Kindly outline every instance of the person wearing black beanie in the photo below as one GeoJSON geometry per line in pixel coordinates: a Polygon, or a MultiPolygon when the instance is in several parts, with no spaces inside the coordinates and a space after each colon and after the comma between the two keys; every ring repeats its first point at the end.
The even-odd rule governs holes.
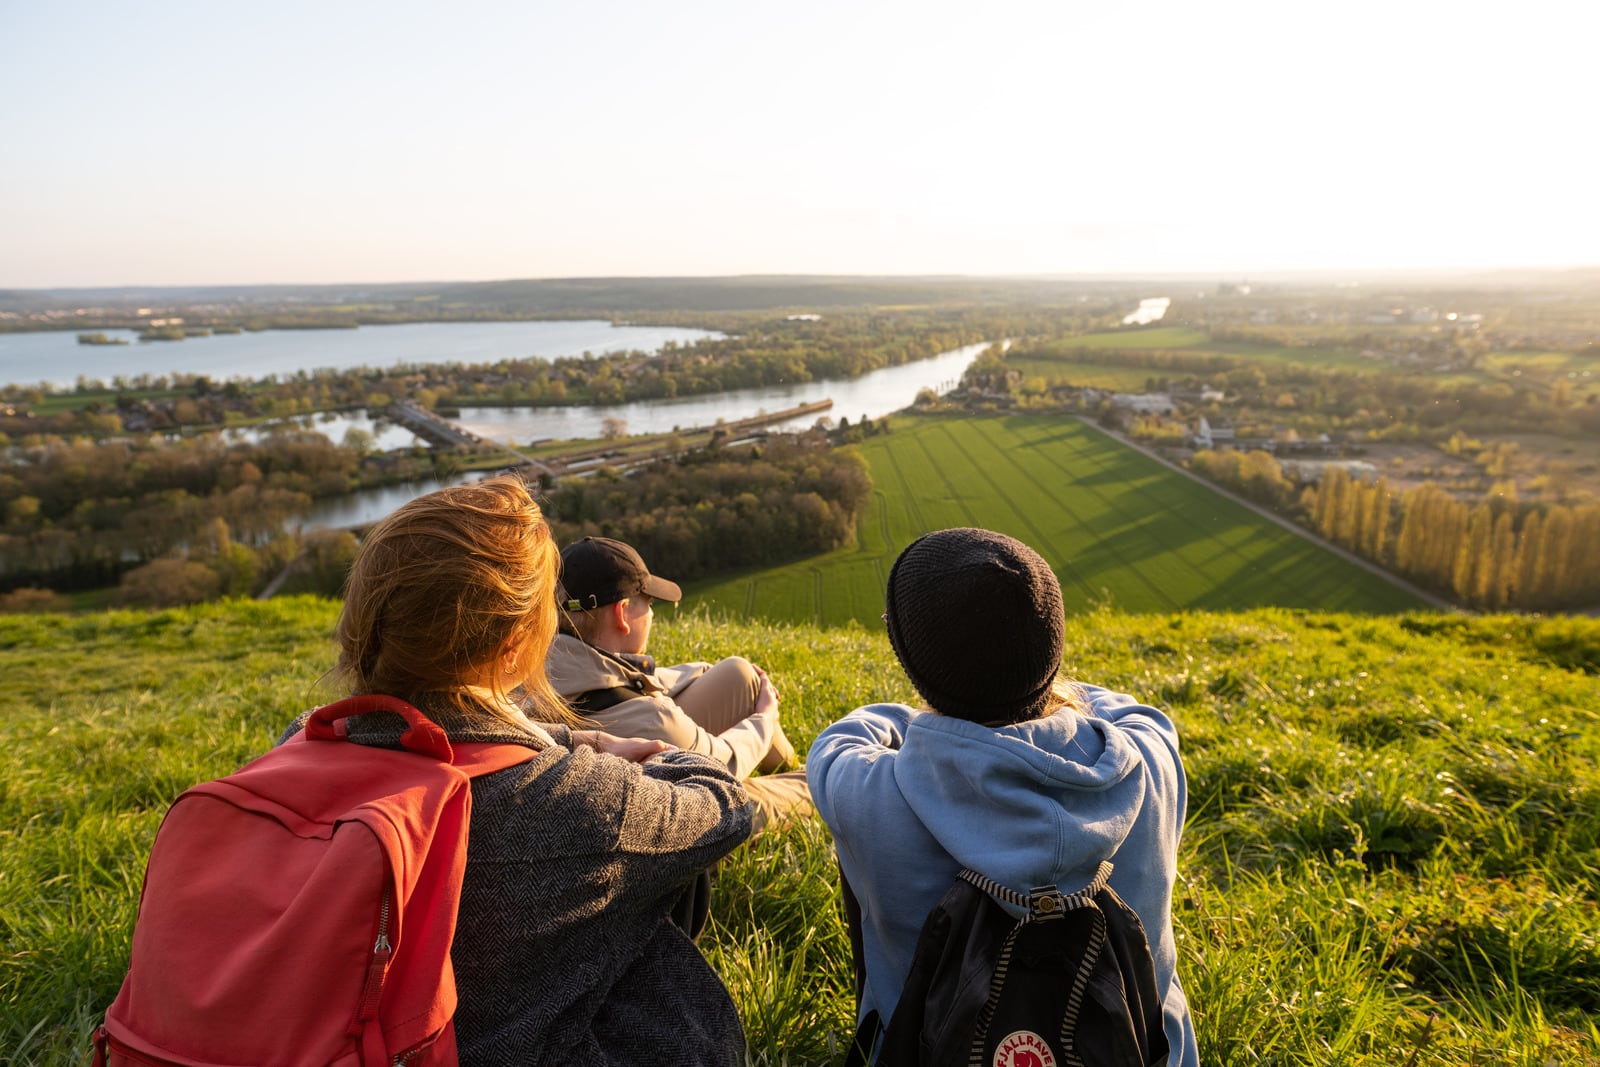
{"type": "Polygon", "coordinates": [[[904,986],[924,920],[964,867],[1019,893],[1050,884],[1069,894],[1089,883],[1105,860],[1114,866],[1109,884],[1138,915],[1149,939],[1172,1067],[1194,1067],[1199,1059],[1193,1026],[1179,975],[1170,908],[1188,792],[1175,726],[1167,714],[1120,693],[1061,676],[1066,629],[1060,583],[1040,553],[1012,537],[985,529],[961,528],[931,532],[904,548],[888,576],[884,619],[890,645],[925,707],[880,702],[853,711],[821,732],[807,758],[811,794],[834,839],[839,865],[860,906],[860,959],[866,970],[857,1016],[890,1019],[904,986]]]}
{"type": "Polygon", "coordinates": [[[1064,616],[1059,582],[1047,563],[1030,547],[1010,537],[983,529],[961,528],[941,531],[919,538],[899,556],[888,579],[886,620],[892,648],[919,694],[938,712],[994,726],[1039,717],[1051,700],[1063,653],[1064,616]]]}

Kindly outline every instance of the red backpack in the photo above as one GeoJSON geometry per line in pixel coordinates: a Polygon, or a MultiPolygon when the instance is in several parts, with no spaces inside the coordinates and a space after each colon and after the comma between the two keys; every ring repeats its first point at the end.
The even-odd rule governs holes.
{"type": "Polygon", "coordinates": [[[441,729],[414,707],[393,697],[357,696],[315,710],[303,733],[225,778],[193,787],[177,798],[158,832],[147,868],[127,976],[96,1037],[96,1065],[185,1065],[253,1064],[295,1067],[456,1064],[453,1024],[457,993],[449,954],[465,864],[471,800],[469,778],[531,760],[537,751],[513,744],[450,744],[441,729]],[[409,721],[399,750],[342,743],[348,717],[381,710],[397,713],[409,721]]]}

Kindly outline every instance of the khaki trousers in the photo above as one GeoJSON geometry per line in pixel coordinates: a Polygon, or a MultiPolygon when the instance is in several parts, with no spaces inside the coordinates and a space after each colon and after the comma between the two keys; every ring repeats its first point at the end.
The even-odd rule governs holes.
{"type": "MultiPolygon", "coordinates": [[[[751,664],[741,657],[729,657],[718,662],[674,695],[673,699],[695,722],[710,733],[718,735],[753,713],[760,688],[760,678],[751,664]]],[[[771,747],[758,766],[756,775],[744,780],[743,785],[756,806],[755,829],[757,833],[771,823],[792,817],[811,814],[814,810],[804,769],[780,724],[771,747]]]]}

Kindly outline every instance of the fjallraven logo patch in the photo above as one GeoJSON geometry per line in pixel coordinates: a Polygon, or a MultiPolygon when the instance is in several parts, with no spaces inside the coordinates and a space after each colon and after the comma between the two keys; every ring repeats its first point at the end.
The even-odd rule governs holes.
{"type": "Polygon", "coordinates": [[[1019,1030],[1009,1034],[998,1044],[993,1057],[991,1067],[1056,1067],[1057,1060],[1053,1051],[1044,1039],[1031,1031],[1019,1030]]]}

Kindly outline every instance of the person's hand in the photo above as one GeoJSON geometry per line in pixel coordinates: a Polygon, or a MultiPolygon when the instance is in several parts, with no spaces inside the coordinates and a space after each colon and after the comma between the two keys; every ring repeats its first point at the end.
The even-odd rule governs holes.
{"type": "Polygon", "coordinates": [[[661,740],[632,737],[624,738],[594,730],[572,731],[572,742],[631,762],[641,763],[657,755],[677,750],[675,746],[661,740]]]}
{"type": "Polygon", "coordinates": [[[755,670],[760,680],[760,684],[754,705],[753,712],[757,714],[770,711],[777,715],[780,697],[777,690],[764,670],[756,666],[755,670]]]}

